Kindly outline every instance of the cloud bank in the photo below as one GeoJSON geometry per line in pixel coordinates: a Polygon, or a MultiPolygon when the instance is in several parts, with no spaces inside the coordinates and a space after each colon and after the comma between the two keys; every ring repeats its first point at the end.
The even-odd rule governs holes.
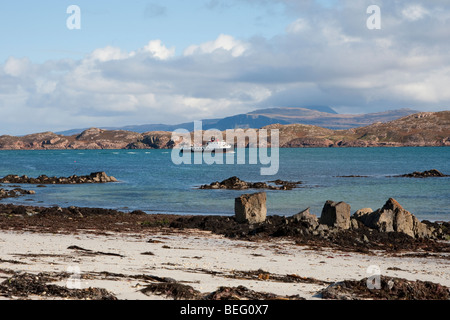
{"type": "MultiPolygon", "coordinates": [[[[257,36],[240,40],[232,35],[222,34],[203,43],[194,43],[186,48],[167,47],[162,39],[150,39],[141,47],[129,52],[118,47],[110,46],[96,49],[80,60],[53,60],[37,64],[24,57],[10,57],[0,65],[0,134],[24,134],[32,132],[94,126],[115,126],[150,123],[177,123],[199,119],[222,117],[266,107],[285,106],[328,105],[339,111],[359,113],[406,107],[424,110],[449,110],[450,102],[450,10],[444,1],[415,2],[409,1],[340,1],[326,7],[315,1],[299,1],[277,0],[285,5],[287,18],[285,32],[269,39],[257,36]],[[375,3],[381,6],[382,30],[367,30],[367,6],[375,3]]],[[[167,14],[164,9],[151,7],[148,14],[167,14]]],[[[257,5],[264,5],[264,1],[252,0],[257,5]]]]}

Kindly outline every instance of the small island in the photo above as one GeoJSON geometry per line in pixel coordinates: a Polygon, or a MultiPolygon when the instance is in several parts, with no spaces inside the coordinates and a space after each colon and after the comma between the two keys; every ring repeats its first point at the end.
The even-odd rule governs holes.
{"type": "Polygon", "coordinates": [[[41,185],[50,184],[73,184],[96,183],[102,183],[117,182],[116,178],[112,176],[108,176],[105,172],[94,172],[89,175],[81,176],[73,175],[69,177],[49,177],[45,175],[42,175],[36,178],[32,178],[25,175],[21,176],[17,175],[8,175],[0,179],[0,183],[4,183],[6,184],[10,183],[19,184],[37,184],[41,185]]]}
{"type": "Polygon", "coordinates": [[[234,176],[221,182],[217,181],[210,184],[202,185],[198,189],[231,189],[235,190],[256,189],[281,190],[291,190],[298,187],[303,182],[299,181],[294,182],[281,180],[279,179],[271,181],[265,182],[246,182],[235,176],[234,176]],[[274,184],[268,184],[272,182],[274,184]]]}

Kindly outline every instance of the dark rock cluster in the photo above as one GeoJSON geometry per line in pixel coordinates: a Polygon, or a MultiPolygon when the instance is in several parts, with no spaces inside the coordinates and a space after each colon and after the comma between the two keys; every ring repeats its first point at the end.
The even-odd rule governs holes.
{"type": "Polygon", "coordinates": [[[11,198],[20,197],[18,196],[26,195],[35,194],[35,191],[31,190],[25,190],[20,188],[16,188],[12,190],[8,190],[1,188],[0,191],[0,199],[11,198]]]}
{"type": "Polygon", "coordinates": [[[49,177],[45,175],[42,175],[36,178],[29,177],[25,175],[21,176],[17,175],[8,175],[0,179],[0,183],[5,183],[28,184],[38,184],[42,185],[47,184],[72,184],[95,183],[100,183],[117,182],[117,179],[111,176],[109,176],[104,172],[96,172],[89,175],[81,176],[73,175],[69,177],[49,177]]]}
{"type": "Polygon", "coordinates": [[[399,177],[418,178],[437,177],[448,177],[449,175],[444,174],[441,172],[435,169],[430,169],[432,170],[429,170],[421,172],[415,171],[416,172],[400,175],[395,176],[395,177],[399,177]]]}
{"type": "Polygon", "coordinates": [[[302,183],[301,181],[293,182],[281,180],[280,179],[272,181],[268,183],[264,182],[246,182],[235,176],[234,176],[221,182],[217,181],[210,184],[200,186],[200,189],[232,189],[236,190],[255,189],[281,190],[291,190],[298,187],[302,183]],[[269,183],[273,183],[275,185],[269,184],[269,183]]]}

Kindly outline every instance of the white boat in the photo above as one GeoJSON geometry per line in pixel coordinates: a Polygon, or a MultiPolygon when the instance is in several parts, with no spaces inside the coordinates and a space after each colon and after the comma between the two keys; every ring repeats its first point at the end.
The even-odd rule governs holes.
{"type": "Polygon", "coordinates": [[[234,151],[234,150],[233,146],[229,144],[224,141],[217,140],[215,137],[212,137],[210,141],[209,141],[204,145],[197,145],[185,146],[181,148],[181,152],[209,152],[213,153],[218,152],[229,152],[234,151]]]}

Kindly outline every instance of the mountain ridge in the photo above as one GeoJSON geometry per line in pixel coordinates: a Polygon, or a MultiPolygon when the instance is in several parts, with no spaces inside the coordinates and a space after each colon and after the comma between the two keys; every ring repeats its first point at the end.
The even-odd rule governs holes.
{"type": "MultiPolygon", "coordinates": [[[[366,126],[342,130],[334,130],[317,126],[301,124],[272,124],[262,128],[268,130],[270,135],[270,129],[279,129],[279,146],[285,148],[310,147],[389,147],[412,146],[450,146],[450,111],[441,111],[439,112],[421,112],[387,122],[377,122],[366,126]]],[[[172,132],[162,131],[155,131],[140,133],[122,130],[107,130],[96,128],[90,128],[81,133],[70,136],[59,135],[52,132],[38,133],[19,137],[4,135],[0,137],[0,150],[46,150],[69,149],[170,149],[176,147],[177,143],[172,140],[172,132]]],[[[245,130],[240,130],[245,139],[235,141],[236,147],[255,147],[245,136],[245,130]]],[[[222,132],[222,136],[226,137],[226,132],[222,132]]],[[[270,146],[270,139],[267,146],[270,146]]]]}
{"type": "MultiPolygon", "coordinates": [[[[260,109],[244,114],[239,114],[227,117],[216,119],[206,119],[202,120],[203,129],[216,129],[221,130],[241,128],[245,129],[250,128],[259,128],[273,124],[286,124],[299,123],[320,126],[331,129],[348,129],[371,124],[379,121],[384,122],[388,121],[419,112],[418,111],[405,108],[375,113],[361,114],[339,114],[329,107],[312,107],[308,108],[296,107],[275,107],[273,108],[260,109]]],[[[142,133],[153,131],[173,131],[180,128],[190,131],[194,131],[194,121],[174,125],[160,124],[131,125],[118,127],[101,127],[101,129],[110,130],[124,130],[142,133]]],[[[80,133],[89,128],[82,129],[73,129],[56,132],[58,134],[71,135],[80,133]]]]}

